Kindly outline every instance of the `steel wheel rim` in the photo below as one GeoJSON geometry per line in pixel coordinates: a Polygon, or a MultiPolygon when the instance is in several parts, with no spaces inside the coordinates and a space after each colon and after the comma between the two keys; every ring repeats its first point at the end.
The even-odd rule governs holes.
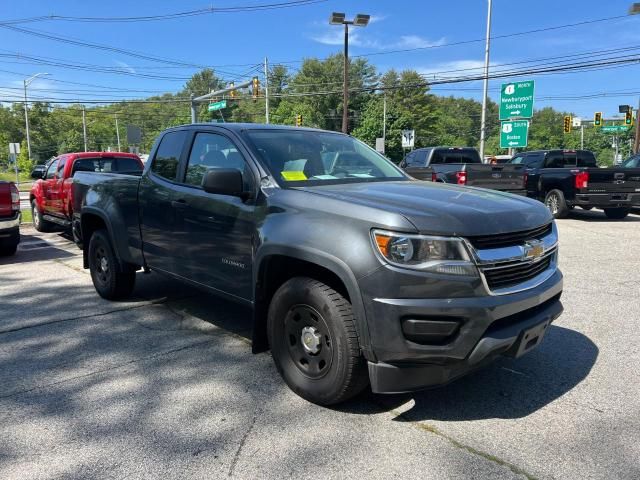
{"type": "Polygon", "coordinates": [[[334,350],[334,343],[328,325],[320,313],[309,305],[296,305],[289,310],[284,321],[284,340],[291,360],[299,371],[308,378],[317,379],[324,377],[329,371],[333,362],[334,350]],[[319,343],[315,344],[315,338],[319,338],[319,343]],[[305,339],[311,341],[305,344],[305,339]]]}
{"type": "Polygon", "coordinates": [[[94,269],[96,278],[100,284],[105,285],[109,282],[111,274],[111,270],[106,250],[102,245],[101,245],[96,248],[94,255],[94,269]]]}
{"type": "Polygon", "coordinates": [[[547,200],[547,206],[549,210],[550,210],[553,215],[557,214],[559,207],[559,202],[557,194],[550,194],[547,200]]]}
{"type": "Polygon", "coordinates": [[[38,210],[34,207],[32,207],[32,220],[35,227],[38,228],[39,226],[39,217],[37,211],[38,210]]]}

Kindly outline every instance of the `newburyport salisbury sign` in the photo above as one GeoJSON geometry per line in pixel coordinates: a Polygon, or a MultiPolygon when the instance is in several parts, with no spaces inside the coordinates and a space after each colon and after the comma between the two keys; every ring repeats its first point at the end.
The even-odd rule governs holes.
{"type": "Polygon", "coordinates": [[[500,120],[506,120],[514,118],[532,118],[533,114],[534,92],[534,80],[528,80],[530,81],[514,82],[502,84],[501,90],[500,107],[500,111],[499,116],[500,120]]]}

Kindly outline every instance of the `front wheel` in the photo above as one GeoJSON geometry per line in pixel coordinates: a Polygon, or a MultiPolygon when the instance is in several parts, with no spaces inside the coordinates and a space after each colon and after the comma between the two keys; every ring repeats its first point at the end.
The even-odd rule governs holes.
{"type": "Polygon", "coordinates": [[[569,211],[563,192],[561,190],[553,189],[546,194],[544,203],[550,211],[555,219],[564,218],[568,215],[569,211]]]}
{"type": "Polygon", "coordinates": [[[605,208],[604,211],[605,215],[610,219],[616,219],[614,220],[624,219],[629,213],[629,209],[627,208],[605,208]]]}
{"type": "Polygon", "coordinates": [[[32,214],[32,222],[35,229],[39,232],[49,232],[52,228],[53,224],[44,219],[42,213],[38,207],[35,199],[31,202],[32,214]]]}
{"type": "Polygon", "coordinates": [[[322,282],[307,277],[295,277],[284,283],[276,292],[269,306],[268,319],[268,334],[272,355],[277,369],[290,388],[301,397],[320,405],[334,404],[347,400],[362,391],[368,383],[366,363],[361,354],[351,304],[341,294],[322,282]]]}
{"type": "Polygon", "coordinates": [[[122,299],[130,296],[133,290],[135,283],[135,268],[128,266],[121,266],[118,261],[114,253],[108,234],[106,230],[98,230],[92,234],[89,244],[89,268],[94,286],[98,294],[105,299],[112,300],[122,299]]]}

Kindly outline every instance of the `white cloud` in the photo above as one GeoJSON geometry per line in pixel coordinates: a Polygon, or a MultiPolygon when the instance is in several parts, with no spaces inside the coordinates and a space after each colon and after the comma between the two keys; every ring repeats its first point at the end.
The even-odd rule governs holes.
{"type": "Polygon", "coordinates": [[[121,70],[125,71],[129,73],[133,73],[133,74],[137,73],[135,69],[126,63],[118,60],[115,60],[115,62],[121,70]]]}
{"type": "Polygon", "coordinates": [[[443,37],[439,39],[434,41],[423,38],[417,35],[406,35],[400,37],[400,41],[396,42],[396,43],[389,46],[391,48],[428,48],[432,47],[439,46],[445,43],[445,38],[443,37]]]}
{"type": "MultiPolygon", "coordinates": [[[[447,78],[483,74],[484,61],[472,59],[462,59],[453,61],[438,63],[427,67],[417,68],[417,72],[427,77],[427,79],[442,78],[447,78]]],[[[493,61],[490,65],[494,65],[493,61]]]]}

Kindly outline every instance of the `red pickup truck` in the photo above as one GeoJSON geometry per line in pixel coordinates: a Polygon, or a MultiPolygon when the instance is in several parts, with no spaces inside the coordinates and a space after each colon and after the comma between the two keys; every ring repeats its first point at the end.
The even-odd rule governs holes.
{"type": "Polygon", "coordinates": [[[16,251],[20,238],[19,232],[20,214],[20,202],[18,189],[14,183],[10,182],[0,181],[0,256],[13,255],[16,251]]]}
{"type": "Polygon", "coordinates": [[[32,186],[30,194],[30,200],[33,216],[33,224],[36,230],[43,232],[49,230],[56,225],[65,228],[70,228],[73,214],[72,184],[74,174],[79,171],[88,172],[100,172],[134,174],[141,174],[144,165],[137,154],[117,152],[82,152],[64,154],[57,157],[48,163],[48,167],[32,186]]]}

